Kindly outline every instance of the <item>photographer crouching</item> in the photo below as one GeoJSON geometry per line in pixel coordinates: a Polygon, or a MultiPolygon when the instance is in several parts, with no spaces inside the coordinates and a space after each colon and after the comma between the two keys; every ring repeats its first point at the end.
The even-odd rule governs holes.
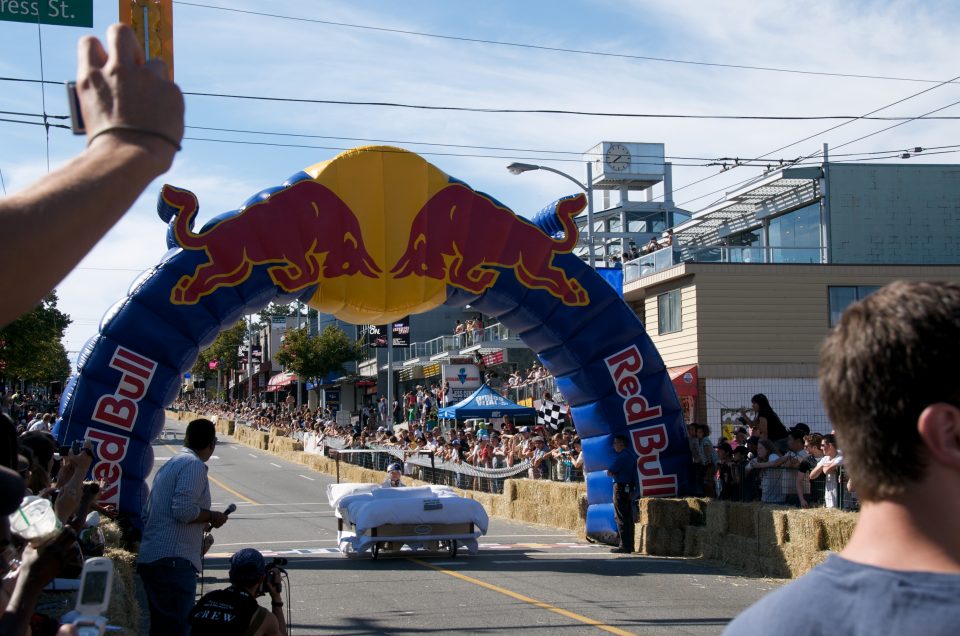
{"type": "Polygon", "coordinates": [[[192,636],[236,635],[261,636],[283,636],[287,630],[283,607],[281,576],[284,571],[278,566],[285,563],[276,559],[268,566],[261,552],[251,548],[245,548],[236,552],[230,559],[229,579],[232,585],[225,589],[211,592],[203,596],[190,612],[189,621],[192,636]],[[271,599],[271,612],[260,606],[256,597],[269,593],[271,599]]]}

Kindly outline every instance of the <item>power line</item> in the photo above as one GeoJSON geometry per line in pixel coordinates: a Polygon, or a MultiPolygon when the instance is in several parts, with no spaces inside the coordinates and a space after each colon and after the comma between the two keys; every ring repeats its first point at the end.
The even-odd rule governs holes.
{"type": "MultiPolygon", "coordinates": [[[[627,118],[718,120],[780,121],[855,120],[901,121],[918,119],[918,116],[881,116],[837,114],[833,115],[735,115],[713,114],[661,113],[642,113],[599,111],[586,111],[551,108],[502,108],[459,106],[356,100],[338,100],[296,97],[283,97],[190,91],[182,91],[185,96],[253,101],[392,108],[435,111],[484,113],[491,114],[532,114],[627,118]]],[[[58,82],[7,77],[0,77],[0,81],[23,82],[31,82],[45,84],[58,82]]],[[[920,117],[924,119],[935,120],[959,120],[960,116],[920,117]]]]}
{"type": "MultiPolygon", "coordinates": [[[[258,141],[244,140],[231,140],[200,137],[185,136],[183,140],[243,145],[289,148],[302,148],[328,150],[341,152],[352,149],[348,147],[342,147],[258,141]]],[[[496,155],[427,151],[421,151],[416,154],[431,156],[438,156],[472,158],[503,159],[516,160],[521,159],[529,161],[548,161],[583,164],[583,160],[579,159],[551,157],[547,158],[539,157],[519,157],[515,155],[496,155]]],[[[693,167],[705,167],[705,164],[695,164],[673,163],[674,166],[693,167]]],[[[389,152],[406,153],[404,149],[391,150],[385,149],[380,152],[389,152]]],[[[661,165],[649,162],[645,165],[661,165]]]]}
{"type": "MultiPolygon", "coordinates": [[[[583,163],[582,157],[600,154],[588,152],[484,146],[405,140],[389,140],[366,138],[327,136],[302,133],[293,133],[198,126],[185,126],[190,129],[286,137],[313,138],[413,145],[421,145],[456,148],[561,155],[577,155],[581,158],[545,157],[519,157],[515,155],[497,155],[466,153],[417,151],[421,155],[473,158],[508,159],[519,159],[573,163],[583,163]]],[[[769,165],[773,163],[796,165],[799,159],[774,159],[766,158],[665,156],[664,160],[671,160],[672,165],[679,167],[708,167],[732,163],[728,168],[749,166],[753,164],[769,165]],[[683,161],[698,161],[707,163],[679,163],[683,161]]],[[[307,148],[341,152],[352,149],[348,147],[222,139],[186,136],[185,140],[244,145],[255,145],[271,147],[307,148]]],[[[909,151],[918,152],[914,149],[888,150],[834,155],[836,156],[887,155],[909,151]]],[[[45,123],[0,118],[0,122],[41,126],[45,123]]],[[[47,123],[46,127],[70,129],[67,125],[47,123]]],[[[657,155],[636,155],[638,159],[648,158],[661,159],[657,155]]],[[[42,116],[38,114],[20,113],[25,116],[42,116]]],[[[48,115],[48,118],[67,118],[63,116],[48,115]]],[[[946,148],[955,146],[938,146],[931,148],[946,148]]],[[[711,175],[699,181],[711,178],[717,175],[711,175]]]]}
{"type": "Polygon", "coordinates": [[[175,4],[285,20],[396,34],[489,45],[610,58],[723,68],[833,77],[894,81],[935,83],[939,80],[876,75],[806,70],[777,67],[710,62],[653,56],[649,56],[560,47],[468,37],[341,22],[311,18],[306,18],[189,2],[177,1],[175,4]]]}
{"type": "MultiPolygon", "coordinates": [[[[809,140],[813,138],[873,115],[876,113],[937,89],[960,78],[960,76],[958,76],[946,81],[941,82],[936,85],[890,103],[867,113],[863,117],[841,123],[819,132],[813,134],[764,154],[761,158],[809,140]]],[[[708,177],[680,187],[674,190],[674,193],[706,180],[711,177],[708,177]]],[[[685,205],[698,200],[716,192],[715,192],[688,200],[679,205],[685,205]]],[[[723,172],[712,175],[717,176],[723,172]]],[[[847,145],[854,142],[848,142],[847,145]]]]}
{"type": "Polygon", "coordinates": [[[60,128],[69,130],[71,127],[63,124],[58,124],[39,122],[18,120],[12,119],[0,118],[0,122],[16,123],[29,125],[44,126],[48,128],[60,128]]]}
{"type": "MultiPolygon", "coordinates": [[[[545,108],[503,108],[456,106],[356,100],[336,100],[309,98],[198,92],[192,91],[183,91],[183,95],[199,97],[291,103],[381,107],[420,110],[501,114],[533,114],[628,118],[726,120],[796,121],[847,119],[851,120],[866,119],[874,119],[888,121],[896,121],[913,119],[917,117],[903,116],[875,117],[852,115],[827,115],[805,116],[781,115],[733,115],[658,113],[640,113],[572,110],[545,108]]],[[[960,116],[948,116],[929,119],[960,119],[960,116]]]]}
{"type": "MultiPolygon", "coordinates": [[[[271,136],[321,139],[382,144],[391,144],[425,146],[527,153],[586,156],[601,157],[601,152],[568,151],[540,148],[523,148],[449,143],[425,141],[319,135],[320,134],[214,127],[206,126],[186,125],[186,129],[271,136]]],[[[666,155],[663,159],[687,161],[715,161],[761,162],[767,164],[774,162],[791,162],[797,159],[780,159],[733,157],[709,157],[666,155]]],[[[883,155],[904,152],[908,149],[896,149],[845,154],[839,153],[833,155],[837,156],[883,155]]],[[[960,144],[928,147],[927,150],[955,147],[960,147],[960,144]]],[[[633,155],[634,158],[660,158],[660,155],[633,155]]]]}
{"type": "Polygon", "coordinates": [[[53,119],[68,119],[70,116],[62,115],[59,116],[40,113],[30,113],[11,111],[0,111],[0,114],[20,116],[39,117],[45,117],[53,119]]]}

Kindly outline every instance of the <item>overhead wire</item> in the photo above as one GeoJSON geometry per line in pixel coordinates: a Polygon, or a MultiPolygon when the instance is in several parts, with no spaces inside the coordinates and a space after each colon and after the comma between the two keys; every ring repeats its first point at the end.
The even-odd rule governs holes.
{"type": "MultiPolygon", "coordinates": [[[[762,158],[774,153],[804,142],[852,123],[873,115],[876,113],[937,89],[947,84],[955,82],[960,76],[957,76],[948,80],[942,81],[936,85],[902,98],[869,112],[863,117],[841,123],[803,138],[799,140],[773,150],[760,156],[762,158]]],[[[682,190],[722,174],[722,172],[682,186],[673,190],[674,193],[682,190]]],[[[706,197],[716,193],[717,191],[710,193],[688,200],[679,205],[685,205],[706,197]]],[[[878,134],[895,126],[892,126],[888,128],[877,132],[878,134]]],[[[848,145],[854,141],[843,144],[848,145]]],[[[820,153],[816,153],[811,156],[815,156],[820,153]]]]}
{"type": "MultiPolygon", "coordinates": [[[[50,173],[50,132],[47,119],[45,97],[45,84],[41,83],[40,87],[41,97],[41,102],[43,114],[45,130],[46,150],[46,158],[47,172],[50,173]]],[[[42,29],[38,12],[37,27],[37,31],[39,51],[39,64],[41,80],[44,80],[43,48],[42,43],[42,29]]]]}
{"type": "Polygon", "coordinates": [[[779,67],[711,62],[654,56],[648,56],[552,46],[433,33],[428,32],[350,23],[270,13],[177,0],[175,4],[250,15],[308,23],[363,30],[471,43],[591,56],[639,61],[648,61],[677,64],[806,75],[891,81],[936,83],[940,80],[878,75],[808,70],[779,67]]]}
{"type": "MultiPolygon", "coordinates": [[[[808,121],[841,119],[854,121],[859,120],[899,121],[917,119],[917,116],[892,116],[876,117],[869,115],[836,114],[830,115],[749,115],[666,113],[647,113],[575,110],[552,108],[503,108],[443,105],[379,101],[351,100],[340,100],[298,97],[286,97],[193,91],[182,90],[184,96],[271,102],[376,107],[453,112],[468,112],[492,114],[528,114],[623,118],[766,121],[808,121]]],[[[0,81],[48,83],[55,84],[60,82],[9,77],[0,77],[0,81]]],[[[960,120],[960,116],[922,117],[926,119],[935,120],[960,120]]]]}
{"type": "MultiPolygon", "coordinates": [[[[581,163],[589,156],[598,156],[602,153],[557,150],[541,148],[521,148],[447,143],[426,141],[347,137],[301,133],[186,125],[187,129],[246,134],[298,138],[309,138],[440,147],[452,148],[534,153],[538,155],[573,155],[577,158],[567,158],[552,156],[520,157],[516,155],[498,155],[452,152],[436,152],[420,151],[425,155],[473,158],[512,159],[581,163]]],[[[797,158],[781,159],[723,156],[717,157],[681,156],[666,156],[662,158],[671,161],[671,165],[682,167],[708,167],[730,163],[729,167],[749,167],[753,164],[771,166],[771,164],[789,165],[796,164],[797,158]],[[684,161],[707,162],[703,163],[680,163],[684,161]]],[[[185,136],[185,140],[232,144],[317,149],[336,151],[346,151],[349,147],[286,143],[185,136]]],[[[835,157],[849,157],[890,155],[895,158],[891,153],[918,152],[915,147],[911,148],[853,153],[836,153],[835,157]]],[[[0,118],[0,122],[45,126],[70,130],[68,125],[0,118]]],[[[39,117],[45,116],[38,113],[16,112],[20,116],[39,117]]],[[[661,159],[660,155],[634,155],[635,159],[653,158],[661,159]]],[[[47,119],[65,119],[69,116],[46,114],[47,119]]],[[[959,143],[953,146],[935,146],[924,149],[959,147],[959,143]]],[[[13,111],[0,111],[1,114],[13,111]]]]}

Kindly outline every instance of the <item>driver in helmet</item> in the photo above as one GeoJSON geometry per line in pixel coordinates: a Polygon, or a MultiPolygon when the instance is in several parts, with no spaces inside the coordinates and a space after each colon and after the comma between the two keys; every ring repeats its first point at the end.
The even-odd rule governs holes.
{"type": "Polygon", "coordinates": [[[387,466],[387,475],[382,484],[383,487],[403,487],[404,485],[401,479],[402,475],[402,465],[398,461],[387,466]]]}

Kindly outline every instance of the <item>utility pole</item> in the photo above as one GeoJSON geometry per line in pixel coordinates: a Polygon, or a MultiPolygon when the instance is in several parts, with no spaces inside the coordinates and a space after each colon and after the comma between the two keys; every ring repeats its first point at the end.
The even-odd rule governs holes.
{"type": "MultiPolygon", "coordinates": [[[[296,402],[298,409],[301,407],[302,396],[301,395],[301,380],[300,374],[297,374],[297,400],[296,402]]],[[[297,322],[297,329],[299,330],[301,327],[301,306],[299,298],[296,302],[297,322]]]]}

